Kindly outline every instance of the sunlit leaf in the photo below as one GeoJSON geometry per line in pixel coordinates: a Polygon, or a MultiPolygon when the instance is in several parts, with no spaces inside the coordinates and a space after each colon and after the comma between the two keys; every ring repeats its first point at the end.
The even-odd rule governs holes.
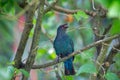
{"type": "Polygon", "coordinates": [[[46,17],[50,17],[54,16],[54,12],[50,11],[51,12],[47,12],[45,15],[46,20],[48,18],[46,17]]]}
{"type": "MultiPolygon", "coordinates": [[[[46,55],[47,57],[47,51],[48,50],[44,49],[41,48],[37,50],[37,54],[36,59],[38,59],[44,55],[46,55]]],[[[44,56],[44,57],[45,57],[46,56],[44,56]]]]}
{"type": "Polygon", "coordinates": [[[33,23],[35,26],[36,22],[36,18],[33,18],[33,23]]]}
{"type": "Polygon", "coordinates": [[[51,55],[50,53],[50,57],[53,59],[55,59],[57,57],[55,52],[54,51],[51,55]]]}
{"type": "Polygon", "coordinates": [[[33,37],[34,32],[34,28],[32,28],[30,32],[29,37],[33,37]]]}
{"type": "Polygon", "coordinates": [[[38,49],[37,52],[38,54],[42,54],[46,53],[46,49],[38,49]]]}
{"type": "Polygon", "coordinates": [[[105,76],[106,79],[109,80],[120,80],[116,74],[111,72],[107,72],[107,74],[105,76]]]}
{"type": "Polygon", "coordinates": [[[120,3],[119,3],[115,1],[114,4],[113,2],[109,9],[108,14],[109,17],[114,18],[120,18],[120,3]]]}
{"type": "Polygon", "coordinates": [[[70,75],[68,76],[63,77],[68,80],[75,80],[72,78],[74,77],[70,75]]]}
{"type": "Polygon", "coordinates": [[[97,71],[95,65],[91,62],[89,63],[87,63],[81,66],[78,71],[76,75],[79,75],[81,73],[91,73],[92,74],[97,73],[97,71]]]}
{"type": "Polygon", "coordinates": [[[13,61],[7,64],[11,65],[14,65],[16,63],[13,61]]]}

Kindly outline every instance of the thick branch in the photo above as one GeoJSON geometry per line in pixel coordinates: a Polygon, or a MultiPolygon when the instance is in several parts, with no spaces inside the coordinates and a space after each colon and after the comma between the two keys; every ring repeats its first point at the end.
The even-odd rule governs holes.
{"type": "Polygon", "coordinates": [[[27,42],[27,40],[29,36],[29,34],[33,26],[32,21],[35,9],[36,8],[32,5],[31,7],[30,5],[31,9],[26,12],[26,18],[25,25],[21,38],[18,48],[16,54],[14,61],[15,61],[15,65],[13,65],[17,68],[19,68],[19,66],[21,62],[22,56],[27,42]]]}
{"type": "Polygon", "coordinates": [[[114,60],[113,62],[113,58],[119,50],[120,49],[116,49],[120,47],[118,46],[120,45],[116,46],[117,48],[114,47],[113,45],[112,49],[107,58],[106,57],[108,49],[110,46],[110,44],[112,40],[110,41],[106,41],[106,42],[102,44],[102,47],[99,55],[96,61],[96,62],[100,64],[96,64],[96,67],[99,73],[98,76],[92,76],[92,79],[90,80],[96,80],[97,79],[104,80],[104,77],[102,77],[106,74],[105,73],[111,64],[113,64],[114,60]],[[105,67],[103,68],[105,69],[101,69],[101,66],[105,67]],[[106,59],[106,63],[105,61],[106,59]],[[113,53],[113,51],[114,51],[114,52],[113,53]]]}
{"type": "Polygon", "coordinates": [[[74,56],[88,49],[90,49],[90,48],[102,43],[108,41],[112,40],[119,37],[120,35],[120,34],[116,35],[115,35],[102,40],[100,40],[89,45],[81,49],[74,52],[68,56],[63,58],[58,61],[60,62],[57,62],[55,61],[44,64],[40,65],[33,65],[32,68],[34,69],[38,69],[43,68],[57,64],[66,60],[73,56],[74,56]]]}
{"type": "MultiPolygon", "coordinates": [[[[32,66],[34,62],[37,51],[37,47],[39,43],[40,38],[41,26],[42,20],[44,9],[44,1],[46,0],[40,0],[39,3],[40,1],[38,8],[38,15],[36,24],[35,28],[35,32],[34,32],[32,44],[28,58],[25,65],[25,70],[28,72],[30,72],[32,66]]],[[[27,80],[27,76],[26,78],[24,75],[23,80],[27,80]]]]}

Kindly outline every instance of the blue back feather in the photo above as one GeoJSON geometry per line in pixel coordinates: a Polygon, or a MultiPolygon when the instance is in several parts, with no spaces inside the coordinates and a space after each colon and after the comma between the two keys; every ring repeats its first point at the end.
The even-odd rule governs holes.
{"type": "MultiPolygon", "coordinates": [[[[74,52],[74,46],[73,42],[70,38],[65,32],[65,30],[61,27],[63,26],[60,26],[57,31],[57,34],[53,44],[57,55],[63,57],[67,56],[73,52],[74,52]]],[[[65,72],[66,75],[71,75],[75,74],[75,71],[74,70],[72,60],[73,62],[74,58],[75,57],[70,58],[65,61],[64,60],[65,72]]]]}

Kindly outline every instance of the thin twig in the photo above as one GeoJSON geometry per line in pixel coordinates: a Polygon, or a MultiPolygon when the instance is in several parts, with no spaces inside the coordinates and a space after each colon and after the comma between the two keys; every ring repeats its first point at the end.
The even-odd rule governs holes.
{"type": "MultiPolygon", "coordinates": [[[[50,7],[54,10],[60,12],[68,14],[74,14],[78,12],[79,11],[84,11],[87,15],[92,16],[96,16],[97,14],[97,12],[86,10],[76,9],[74,10],[66,9],[56,5],[53,6],[48,4],[49,3],[45,3],[45,5],[50,7]]],[[[102,14],[104,15],[99,15],[102,17],[106,16],[106,14],[102,14]]]]}
{"type": "Polygon", "coordinates": [[[98,10],[95,8],[95,4],[94,0],[92,0],[92,6],[93,10],[98,10]]]}
{"type": "MultiPolygon", "coordinates": [[[[116,48],[113,46],[112,45],[112,49],[116,50],[116,51],[120,52],[120,50],[116,48]]],[[[110,47],[110,45],[106,43],[103,43],[103,45],[110,47]]]]}
{"type": "MultiPolygon", "coordinates": [[[[52,6],[55,6],[58,2],[60,0],[55,0],[51,5],[50,7],[49,5],[44,11],[44,13],[46,13],[51,10],[51,7],[52,6]]],[[[45,0],[45,3],[49,4],[47,0],[45,0]]]]}
{"type": "Polygon", "coordinates": [[[44,27],[42,27],[42,33],[48,38],[51,43],[53,43],[53,40],[46,31],[44,27]]]}

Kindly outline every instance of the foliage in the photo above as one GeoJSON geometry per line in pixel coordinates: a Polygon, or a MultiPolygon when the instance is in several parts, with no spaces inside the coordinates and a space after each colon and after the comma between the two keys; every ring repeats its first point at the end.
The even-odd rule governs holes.
{"type": "Polygon", "coordinates": [[[89,16],[84,13],[86,12],[80,11],[79,11],[75,14],[74,15],[78,22],[80,19],[85,19],[83,18],[87,19],[88,17],[89,16]]]}
{"type": "Polygon", "coordinates": [[[107,14],[109,18],[115,18],[113,21],[113,25],[110,31],[111,36],[112,35],[120,33],[120,30],[118,29],[120,25],[119,21],[120,23],[120,7],[119,9],[120,5],[119,6],[120,2],[119,0],[109,0],[111,1],[107,0],[96,0],[99,2],[106,8],[108,8],[108,14],[107,14]]]}
{"type": "MultiPolygon", "coordinates": [[[[99,15],[94,17],[89,15],[84,12],[83,10],[88,10],[92,11],[91,7],[91,3],[87,0],[76,0],[72,2],[72,0],[60,0],[60,2],[56,4],[63,7],[64,8],[71,9],[76,10],[74,9],[82,8],[77,13],[73,14],[69,14],[57,12],[52,10],[47,13],[43,16],[42,25],[42,29],[40,37],[40,40],[35,61],[35,64],[43,64],[52,61],[57,57],[53,48],[52,43],[56,35],[56,30],[59,25],[64,23],[68,23],[69,25],[68,33],[73,40],[74,42],[75,47],[75,51],[84,47],[94,42],[95,41],[100,39],[102,37],[97,37],[103,35],[104,31],[108,28],[108,25],[112,24],[112,26],[108,32],[104,35],[105,37],[113,35],[118,34],[120,33],[120,0],[96,0],[95,4],[99,3],[99,5],[108,10],[107,15],[107,16],[103,18],[102,19],[99,15]],[[96,37],[94,27],[98,27],[97,28],[99,35],[96,37]],[[94,21],[98,21],[98,23],[96,22],[94,21]]],[[[24,74],[25,76],[29,76],[29,73],[23,69],[16,69],[12,66],[9,66],[14,64],[16,63],[12,62],[15,51],[14,49],[16,49],[18,45],[19,41],[17,38],[18,41],[15,40],[15,37],[20,38],[21,36],[22,31],[19,30],[24,26],[18,28],[18,27],[21,23],[20,24],[19,20],[23,22],[24,24],[24,20],[20,20],[20,18],[18,18],[18,14],[22,11],[25,11],[18,5],[24,0],[15,0],[17,1],[11,0],[0,0],[0,76],[2,80],[6,80],[10,79],[14,72],[15,71],[19,74],[20,72],[24,74]],[[19,35],[16,34],[17,31],[19,35]]],[[[97,47],[95,47],[88,50],[84,51],[75,57],[74,64],[77,75],[73,76],[64,76],[62,62],[60,65],[59,63],[58,72],[63,80],[80,80],[80,79],[84,80],[88,79],[91,74],[97,73],[96,67],[94,63],[95,61],[96,56],[98,56],[97,51],[97,47]]],[[[115,61],[115,64],[111,64],[106,72],[105,77],[108,80],[119,80],[119,76],[116,74],[119,69],[120,71],[120,57],[119,53],[115,53],[117,54],[111,59],[115,61]]],[[[54,65],[51,67],[47,68],[38,70],[37,72],[39,76],[36,76],[40,79],[45,80],[56,80],[56,75],[54,65]]],[[[28,56],[30,47],[34,32],[34,28],[30,31],[28,43],[24,52],[23,58],[22,61],[24,62],[28,56]]],[[[116,41],[115,43],[110,44],[108,52],[112,51],[111,50],[112,45],[114,45],[120,43],[118,40],[118,42],[116,41]]],[[[35,13],[33,20],[33,25],[35,25],[37,16],[35,13]]],[[[50,4],[51,2],[52,4],[53,0],[48,0],[50,4]]],[[[27,0],[27,2],[33,1],[31,0],[27,0]]],[[[94,6],[98,8],[98,5],[94,6]]],[[[22,14],[21,16],[26,16],[22,14]]],[[[98,11],[93,11],[96,12],[98,11]]]]}
{"type": "Polygon", "coordinates": [[[119,0],[96,0],[99,2],[105,7],[108,8],[108,16],[111,18],[119,18],[120,20],[120,7],[119,9],[120,5],[119,6],[120,2],[119,0]]]}
{"type": "Polygon", "coordinates": [[[113,25],[110,31],[111,36],[112,35],[120,33],[120,28],[119,30],[120,24],[120,20],[117,19],[113,21],[113,25]]]}
{"type": "Polygon", "coordinates": [[[86,63],[80,67],[76,75],[79,75],[81,73],[88,73],[93,74],[97,73],[97,71],[95,65],[91,62],[87,63],[86,63]]]}
{"type": "Polygon", "coordinates": [[[108,72],[107,72],[105,76],[106,79],[109,80],[119,80],[118,76],[114,73],[108,72]]]}
{"type": "Polygon", "coordinates": [[[29,73],[25,70],[24,69],[20,69],[20,73],[21,71],[23,75],[27,77],[29,77],[29,73]]]}

